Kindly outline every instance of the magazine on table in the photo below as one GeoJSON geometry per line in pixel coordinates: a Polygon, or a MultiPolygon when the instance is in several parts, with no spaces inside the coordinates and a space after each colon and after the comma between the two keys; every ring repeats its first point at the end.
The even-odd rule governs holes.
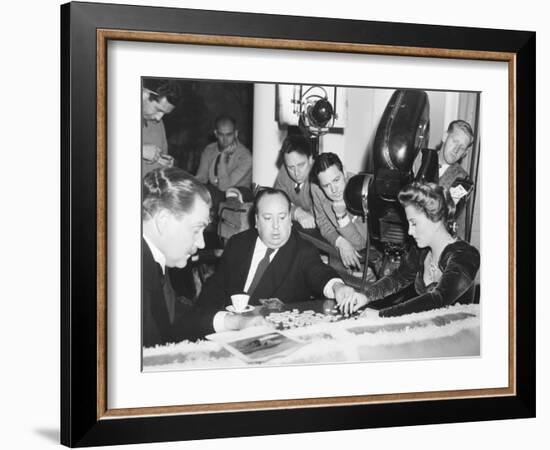
{"type": "Polygon", "coordinates": [[[206,338],[220,344],[230,352],[245,361],[250,363],[267,361],[273,358],[286,356],[307,344],[289,336],[285,332],[264,326],[237,331],[209,334],[206,338]]]}

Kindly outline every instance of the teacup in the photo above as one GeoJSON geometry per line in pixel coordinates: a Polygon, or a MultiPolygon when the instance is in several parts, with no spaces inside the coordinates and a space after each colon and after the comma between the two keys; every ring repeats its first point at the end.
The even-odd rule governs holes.
{"type": "Polygon", "coordinates": [[[231,296],[231,298],[232,304],[234,309],[237,313],[245,311],[249,301],[249,295],[245,294],[236,294],[231,296]]]}

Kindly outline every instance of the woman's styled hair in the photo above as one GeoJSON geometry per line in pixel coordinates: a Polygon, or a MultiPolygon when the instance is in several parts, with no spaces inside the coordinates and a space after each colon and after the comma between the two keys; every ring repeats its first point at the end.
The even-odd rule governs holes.
{"type": "Polygon", "coordinates": [[[318,183],[318,177],[319,173],[323,172],[333,165],[337,167],[343,173],[343,165],[338,155],[328,152],[319,155],[316,159],[311,169],[310,176],[312,181],[318,183]]]}
{"type": "Polygon", "coordinates": [[[142,192],[142,220],[144,220],[149,216],[154,216],[159,210],[164,209],[169,211],[174,215],[178,217],[191,211],[194,206],[197,196],[210,206],[212,204],[210,194],[205,186],[188,173],[178,168],[159,168],[148,173],[143,179],[142,192]]]}
{"type": "Polygon", "coordinates": [[[455,204],[450,195],[448,190],[434,183],[427,183],[413,182],[402,189],[397,197],[403,207],[409,206],[413,206],[424,213],[431,222],[443,222],[451,234],[456,234],[456,230],[455,213],[456,209],[455,204]]]}

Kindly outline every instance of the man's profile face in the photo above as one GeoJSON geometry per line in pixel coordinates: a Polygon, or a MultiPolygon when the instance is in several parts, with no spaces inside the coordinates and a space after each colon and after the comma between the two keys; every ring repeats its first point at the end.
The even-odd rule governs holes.
{"type": "Polygon", "coordinates": [[[449,132],[443,144],[441,151],[445,163],[451,165],[461,160],[466,153],[471,142],[471,137],[460,128],[455,128],[450,132],[449,132]]]}
{"type": "Polygon", "coordinates": [[[161,213],[163,219],[159,219],[159,230],[161,230],[161,250],[164,254],[166,258],[166,266],[182,268],[186,266],[188,259],[200,249],[205,247],[203,232],[209,222],[210,209],[208,204],[197,195],[190,212],[177,216],[165,211],[161,213]]]}
{"type": "Polygon", "coordinates": [[[319,184],[327,197],[334,202],[343,200],[344,193],[346,185],[346,181],[344,173],[334,164],[318,174],[318,178],[319,184]]]}
{"type": "Polygon", "coordinates": [[[223,121],[218,124],[216,130],[214,131],[220,150],[224,150],[234,144],[234,143],[238,136],[238,132],[231,121],[223,121]]]}
{"type": "Polygon", "coordinates": [[[304,183],[307,179],[309,175],[313,162],[313,159],[310,155],[309,157],[295,151],[289,153],[285,153],[283,158],[287,172],[289,176],[295,183],[300,184],[304,183]]]}
{"type": "Polygon", "coordinates": [[[142,109],[143,119],[150,121],[159,122],[165,114],[169,114],[173,111],[174,107],[167,99],[165,96],[157,100],[150,100],[150,91],[144,89],[142,99],[142,109]]]}
{"type": "Polygon", "coordinates": [[[282,247],[288,241],[291,231],[291,220],[289,203],[283,195],[279,194],[270,194],[261,198],[257,206],[256,221],[256,227],[260,238],[267,247],[275,249],[282,247]]]}

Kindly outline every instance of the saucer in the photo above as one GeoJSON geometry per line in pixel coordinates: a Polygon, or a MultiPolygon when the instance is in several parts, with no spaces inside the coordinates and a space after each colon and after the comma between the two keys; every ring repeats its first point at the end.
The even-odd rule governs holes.
{"type": "Polygon", "coordinates": [[[253,310],[254,308],[255,307],[251,305],[247,305],[244,310],[240,311],[236,311],[233,305],[230,305],[226,307],[227,312],[228,311],[236,314],[240,314],[248,312],[253,310]]]}

